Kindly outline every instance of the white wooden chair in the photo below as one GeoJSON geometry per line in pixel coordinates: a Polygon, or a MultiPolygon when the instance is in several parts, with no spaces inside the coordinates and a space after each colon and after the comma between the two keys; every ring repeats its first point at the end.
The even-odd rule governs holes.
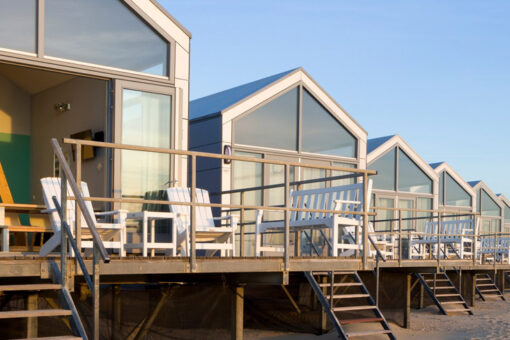
{"type": "MultiPolygon", "coordinates": [[[[197,206],[195,210],[196,212],[196,250],[207,250],[206,255],[210,256],[220,250],[221,257],[227,255],[234,256],[236,252],[235,241],[235,234],[237,227],[237,216],[230,215],[219,217],[213,217],[212,208],[208,206],[197,206]],[[229,226],[216,227],[214,222],[218,220],[227,221],[229,226]]],[[[170,212],[177,214],[177,240],[182,239],[184,242],[185,253],[188,257],[190,253],[191,213],[191,209],[190,205],[170,204],[170,212]]],[[[191,203],[191,188],[184,188],[175,187],[167,189],[168,199],[171,202],[191,203]]],[[[196,188],[196,203],[210,203],[209,195],[207,190],[196,188]]]]}
{"type": "Polygon", "coordinates": [[[479,259],[479,262],[481,265],[484,261],[484,259],[489,262],[497,261],[503,263],[510,264],[510,238],[506,237],[498,238],[496,242],[495,237],[491,236],[485,236],[480,238],[477,249],[477,255],[479,259]]]}
{"type": "MultiPolygon", "coordinates": [[[[290,215],[290,228],[291,232],[315,229],[329,229],[330,233],[329,243],[332,256],[337,256],[348,250],[362,250],[361,244],[354,244],[352,235],[357,227],[361,228],[364,219],[361,214],[340,213],[342,214],[296,211],[292,211],[290,215]],[[349,233],[350,237],[343,237],[349,233]]],[[[300,209],[333,210],[351,212],[362,212],[363,206],[363,183],[349,185],[307,190],[298,190],[290,192],[290,207],[300,209]]],[[[284,252],[283,246],[263,245],[263,233],[271,231],[283,232],[285,226],[284,221],[262,221],[264,210],[258,210],[256,220],[256,234],[255,255],[260,256],[265,252],[284,252]]],[[[369,180],[367,187],[367,199],[370,200],[372,188],[372,180],[369,180]]]]}
{"type": "MultiPolygon", "coordinates": [[[[94,213],[91,201],[85,201],[87,208],[95,223],[95,226],[105,247],[111,249],[116,249],[121,257],[125,256],[124,244],[126,237],[126,225],[125,223],[127,211],[122,210],[94,213]],[[115,216],[115,223],[104,223],[96,221],[96,216],[115,216]]],[[[48,213],[52,228],[54,233],[50,239],[43,244],[40,251],[40,256],[44,257],[60,245],[61,239],[61,219],[53,201],[54,195],[59,203],[61,199],[61,191],[60,178],[49,177],[41,179],[43,198],[47,209],[44,212],[48,213]]],[[[85,249],[89,249],[93,248],[93,243],[92,236],[82,215],[81,228],[81,247],[85,249]]],[[[75,200],[68,200],[67,205],[67,210],[68,224],[74,234],[75,229],[75,200]]],[[[86,182],[81,182],[81,189],[83,197],[91,197],[86,182]]],[[[74,196],[74,195],[69,185],[67,185],[69,198],[74,196]]]]}
{"type": "MultiPolygon", "coordinates": [[[[442,227],[440,232],[441,236],[439,241],[442,251],[442,257],[449,258],[449,253],[448,245],[461,260],[468,256],[473,256],[474,230],[474,223],[473,219],[465,219],[463,220],[447,220],[441,222],[442,227]]],[[[428,221],[425,225],[424,233],[415,232],[411,234],[410,246],[411,250],[411,257],[417,257],[424,258],[432,252],[436,257],[438,238],[438,221],[428,221]]]]}

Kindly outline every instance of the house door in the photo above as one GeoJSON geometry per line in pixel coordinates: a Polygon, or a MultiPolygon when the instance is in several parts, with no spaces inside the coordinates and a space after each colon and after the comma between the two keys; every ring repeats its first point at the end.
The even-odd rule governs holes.
{"type": "MultiPolygon", "coordinates": [[[[170,88],[119,81],[115,85],[115,141],[122,144],[169,149],[174,146],[173,129],[173,89],[170,88]]],[[[115,197],[130,198],[142,198],[149,193],[166,189],[173,178],[172,173],[172,157],[168,154],[143,151],[121,150],[115,150],[114,190],[115,197]]],[[[132,210],[140,209],[138,205],[129,204],[122,207],[132,210]]]]}

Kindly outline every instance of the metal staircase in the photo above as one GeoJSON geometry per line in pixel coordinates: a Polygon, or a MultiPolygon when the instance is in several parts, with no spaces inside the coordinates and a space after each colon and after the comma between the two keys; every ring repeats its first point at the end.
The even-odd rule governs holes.
{"type": "Polygon", "coordinates": [[[416,273],[415,275],[423,286],[442,314],[447,315],[451,313],[468,313],[469,315],[473,315],[473,313],[458,290],[445,272],[440,272],[438,273],[416,273]]]}
{"type": "Polygon", "coordinates": [[[491,277],[487,272],[483,274],[476,274],[476,292],[480,297],[485,302],[487,297],[496,297],[501,298],[504,302],[506,300],[502,293],[497,286],[491,277]]]}
{"type": "Polygon", "coordinates": [[[342,339],[349,339],[357,337],[367,337],[377,335],[386,335],[391,339],[396,339],[386,320],[368,291],[358,274],[355,272],[305,272],[305,275],[329,319],[334,327],[338,335],[342,339]],[[366,330],[358,331],[351,330],[349,325],[355,324],[363,324],[366,330]]]}
{"type": "MultiPolygon", "coordinates": [[[[18,310],[0,311],[0,319],[36,318],[49,317],[59,317],[68,318],[71,323],[74,333],[81,335],[77,337],[73,335],[60,336],[50,337],[54,339],[70,340],[77,339],[87,339],[86,334],[71,296],[68,290],[59,284],[45,283],[37,284],[26,284],[4,285],[0,285],[0,293],[9,294],[22,292],[25,293],[29,292],[36,293],[47,291],[59,292],[61,296],[61,300],[64,307],[60,308],[38,309],[37,297],[31,308],[23,310],[18,310]]],[[[38,338],[36,334],[27,334],[27,339],[48,339],[46,338],[38,338]]]]}

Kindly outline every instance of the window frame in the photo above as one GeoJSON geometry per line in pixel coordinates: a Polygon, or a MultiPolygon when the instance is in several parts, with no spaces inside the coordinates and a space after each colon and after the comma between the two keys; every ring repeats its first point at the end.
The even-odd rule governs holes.
{"type": "Polygon", "coordinates": [[[27,52],[0,47],[0,60],[26,64],[30,66],[42,67],[50,70],[53,69],[61,71],[73,72],[79,72],[85,75],[100,77],[104,79],[110,78],[136,81],[139,80],[167,85],[175,85],[175,78],[176,40],[161,28],[150,16],[145,13],[137,6],[133,0],[117,0],[153,31],[161,37],[168,45],[167,75],[165,76],[151,74],[108,66],[49,56],[45,55],[44,47],[45,13],[45,0],[36,0],[36,21],[35,25],[36,29],[36,40],[35,53],[27,52]]]}

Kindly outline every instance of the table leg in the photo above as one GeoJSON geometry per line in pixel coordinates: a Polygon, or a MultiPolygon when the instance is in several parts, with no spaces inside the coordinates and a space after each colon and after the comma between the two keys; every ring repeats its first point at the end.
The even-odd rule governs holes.
{"type": "Polygon", "coordinates": [[[154,257],[155,253],[155,249],[153,248],[155,241],[155,225],[156,219],[152,219],[150,220],[151,230],[151,248],[150,253],[151,251],[151,256],[154,257]]]}
{"type": "MultiPolygon", "coordinates": [[[[9,231],[7,227],[3,227],[5,228],[2,228],[2,246],[1,250],[4,252],[8,252],[9,250],[9,231]]],[[[5,225],[5,209],[4,207],[0,207],[0,225],[5,225]]]]}
{"type": "Polygon", "coordinates": [[[143,215],[142,224],[142,255],[143,257],[147,257],[147,237],[148,239],[147,230],[148,218],[146,214],[143,215]]]}

